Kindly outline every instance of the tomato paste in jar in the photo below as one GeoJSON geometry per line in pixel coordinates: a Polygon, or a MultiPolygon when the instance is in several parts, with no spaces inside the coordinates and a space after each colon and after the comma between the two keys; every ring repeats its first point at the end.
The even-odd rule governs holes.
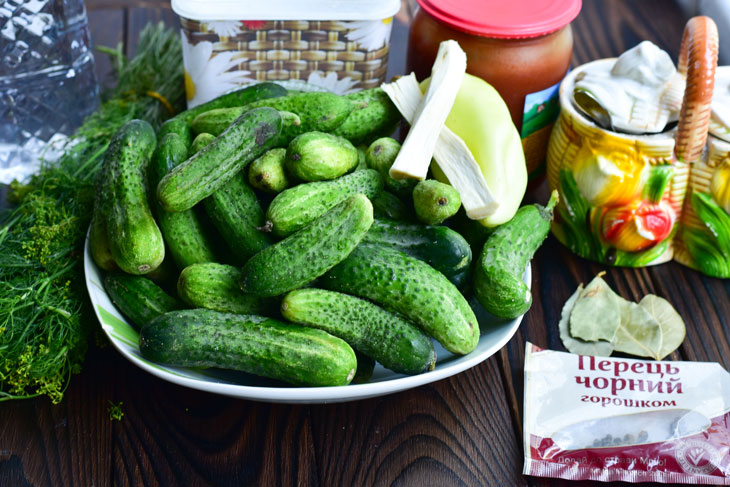
{"type": "Polygon", "coordinates": [[[441,40],[455,39],[467,54],[467,72],[480,77],[495,87],[507,104],[514,123],[521,135],[528,169],[532,180],[544,173],[544,164],[550,132],[559,112],[558,87],[569,68],[572,54],[573,38],[570,23],[580,11],[582,0],[417,0],[420,7],[412,23],[409,39],[407,64],[409,71],[415,72],[419,80],[428,77],[441,40]]]}

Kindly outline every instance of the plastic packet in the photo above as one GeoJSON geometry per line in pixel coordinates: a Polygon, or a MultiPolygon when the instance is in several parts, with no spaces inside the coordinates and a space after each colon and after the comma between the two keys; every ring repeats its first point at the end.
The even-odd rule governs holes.
{"type": "Polygon", "coordinates": [[[524,418],[524,474],[574,480],[585,480],[730,485],[730,374],[716,363],[652,361],[588,356],[545,350],[527,342],[525,357],[524,418]]]}

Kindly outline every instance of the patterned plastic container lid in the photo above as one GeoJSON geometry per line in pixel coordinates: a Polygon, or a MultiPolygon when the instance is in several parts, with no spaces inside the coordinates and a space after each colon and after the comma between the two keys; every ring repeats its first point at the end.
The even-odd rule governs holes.
{"type": "Polygon", "coordinates": [[[172,10],[181,17],[197,20],[378,20],[388,18],[396,14],[400,8],[400,0],[271,0],[264,1],[257,0],[172,0],[172,10]]]}

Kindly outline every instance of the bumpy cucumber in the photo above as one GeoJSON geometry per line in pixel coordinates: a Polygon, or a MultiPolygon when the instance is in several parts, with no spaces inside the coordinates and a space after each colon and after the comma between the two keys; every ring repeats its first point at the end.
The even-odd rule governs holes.
{"type": "Polygon", "coordinates": [[[190,149],[188,153],[188,157],[192,157],[194,155],[199,152],[208,145],[215,140],[216,137],[214,135],[207,133],[199,133],[192,142],[190,149]]]}
{"type": "Polygon", "coordinates": [[[323,274],[343,259],[358,245],[373,222],[372,205],[363,193],[351,197],[336,206],[301,230],[253,256],[244,266],[242,270],[241,288],[246,292],[261,296],[276,296],[297,288],[304,286],[323,274]]]}
{"type": "Polygon", "coordinates": [[[257,189],[270,193],[276,194],[279,193],[291,185],[285,170],[285,163],[286,149],[282,148],[277,148],[267,152],[252,162],[248,169],[248,178],[250,185],[257,189]]]}
{"type": "Polygon", "coordinates": [[[459,193],[450,185],[434,180],[425,180],[419,182],[413,190],[413,202],[417,218],[422,222],[429,225],[438,225],[447,219],[455,215],[458,211],[461,205],[461,201],[459,193]]]}
{"type": "Polygon", "coordinates": [[[174,134],[178,135],[185,146],[190,147],[193,141],[192,138],[192,132],[189,124],[185,121],[184,117],[176,116],[163,123],[157,134],[158,140],[162,140],[167,134],[174,134]]]}
{"type": "Polygon", "coordinates": [[[268,150],[281,128],[281,117],[278,111],[268,108],[258,108],[246,112],[218,137],[202,150],[175,168],[162,179],[157,188],[157,197],[163,208],[171,212],[187,210],[213,193],[236,175],[250,162],[268,150]]]}
{"type": "Polygon", "coordinates": [[[268,209],[266,215],[267,224],[276,236],[285,237],[304,227],[342,201],[355,194],[364,194],[369,198],[375,197],[382,189],[383,185],[381,176],[375,170],[361,170],[331,181],[314,182],[299,185],[284,191],[275,197],[268,209]]]}
{"type": "Polygon", "coordinates": [[[148,166],[156,144],[154,129],[147,122],[140,120],[132,120],[121,127],[113,137],[104,156],[103,170],[107,171],[107,182],[109,210],[107,225],[107,235],[111,254],[119,267],[126,272],[132,274],[144,274],[158,267],[164,258],[165,250],[163,238],[152,214],[147,197],[148,193],[146,184],[148,166]]]}
{"type": "Polygon", "coordinates": [[[232,266],[214,263],[206,263],[204,264],[195,264],[185,268],[180,274],[177,284],[178,295],[184,301],[193,307],[240,314],[250,314],[263,313],[268,303],[259,297],[242,293],[238,283],[241,276],[240,270],[232,266]]]}
{"type": "Polygon", "coordinates": [[[523,282],[522,277],[526,266],[549,233],[554,207],[557,203],[558,193],[554,191],[546,208],[539,205],[527,205],[520,208],[511,220],[497,228],[487,240],[479,257],[474,270],[474,291],[478,300],[486,310],[496,316],[506,318],[514,318],[528,311],[532,302],[532,296],[529,287],[523,282]]]}
{"type": "Polygon", "coordinates": [[[443,274],[458,286],[464,283],[453,281],[461,278],[462,273],[469,270],[472,259],[471,249],[467,241],[455,231],[445,226],[430,226],[397,222],[383,219],[376,219],[363,240],[364,243],[378,244],[394,248],[427,263],[443,274]]]}
{"type": "Polygon", "coordinates": [[[243,173],[239,173],[202,202],[206,213],[217,229],[232,252],[237,261],[243,263],[251,256],[265,248],[271,244],[270,235],[258,229],[264,225],[264,213],[255,194],[245,181],[243,173]]]}
{"type": "Polygon", "coordinates": [[[397,196],[383,189],[378,195],[371,199],[374,209],[374,214],[376,218],[386,218],[399,221],[407,221],[412,219],[411,211],[408,208],[397,196]]]}
{"type": "Polygon", "coordinates": [[[385,367],[399,373],[410,374],[417,374],[435,367],[436,356],[432,341],[423,331],[400,317],[362,299],[336,292],[310,288],[292,291],[286,295],[281,305],[282,316],[291,321],[318,328],[343,339],[355,349],[375,359],[385,367]]]}
{"type": "Polygon", "coordinates": [[[283,97],[287,95],[288,91],[281,86],[274,83],[265,82],[254,85],[222,95],[212,100],[182,112],[175,117],[175,119],[180,119],[187,124],[191,124],[195,118],[201,114],[215,109],[235,107],[242,107],[256,101],[272,98],[283,97]]]}
{"type": "MultiPolygon", "coordinates": [[[[257,101],[243,107],[222,109],[209,111],[198,116],[192,123],[192,128],[196,133],[207,132],[216,135],[221,133],[237,118],[248,110],[259,107],[267,107],[282,111],[295,113],[300,119],[300,124],[290,133],[294,136],[312,131],[330,132],[343,123],[353,110],[356,105],[346,98],[329,93],[312,92],[262,100],[257,101]]],[[[289,141],[281,141],[286,145],[289,141]]]]}
{"type": "Polygon", "coordinates": [[[104,218],[96,214],[97,210],[95,208],[90,227],[89,236],[89,245],[92,258],[97,266],[106,271],[111,271],[118,268],[111,253],[107,236],[107,223],[104,218]]]}
{"type": "Polygon", "coordinates": [[[459,291],[447,278],[427,264],[396,250],[378,245],[362,244],[345,259],[329,271],[319,282],[322,287],[368,299],[390,311],[400,313],[408,320],[417,325],[451,352],[465,355],[475,349],[479,339],[479,325],[471,308],[459,291]]]}
{"type": "Polygon", "coordinates": [[[276,379],[302,386],[336,386],[349,384],[355,374],[357,362],[353,349],[343,341],[320,330],[282,322],[261,316],[232,314],[203,309],[166,312],[142,328],[140,335],[140,351],[145,358],[161,364],[189,367],[213,367],[236,370],[276,379]]]}
{"type": "Polygon", "coordinates": [[[388,135],[394,131],[401,118],[400,114],[387,95],[381,88],[375,88],[346,95],[343,97],[353,102],[356,107],[343,123],[332,132],[349,140],[354,144],[367,143],[379,137],[388,135]]]}
{"type": "Polygon", "coordinates": [[[345,174],[355,168],[358,162],[358,155],[357,150],[347,139],[322,132],[309,132],[298,136],[292,140],[287,149],[285,163],[289,172],[296,177],[305,181],[318,181],[334,179],[345,174]]]}
{"type": "Polygon", "coordinates": [[[384,179],[385,188],[397,194],[402,197],[410,199],[411,193],[417,182],[415,179],[407,179],[397,180],[390,177],[389,171],[395,160],[401,148],[401,144],[397,141],[389,137],[381,137],[372,142],[366,151],[366,162],[369,167],[378,171],[384,179]]]}
{"type": "MultiPolygon", "coordinates": [[[[182,269],[192,264],[206,262],[212,262],[216,260],[212,245],[193,209],[175,213],[167,212],[155,201],[157,219],[169,252],[178,268],[182,269]]],[[[188,150],[181,138],[175,134],[168,134],[160,141],[152,159],[151,182],[154,187],[173,168],[187,159],[188,150]]]]}
{"type": "Polygon", "coordinates": [[[184,304],[168,294],[148,278],[140,276],[133,276],[121,273],[112,273],[105,275],[103,285],[115,306],[130,320],[132,325],[138,330],[155,318],[167,312],[184,308],[184,304]]]}

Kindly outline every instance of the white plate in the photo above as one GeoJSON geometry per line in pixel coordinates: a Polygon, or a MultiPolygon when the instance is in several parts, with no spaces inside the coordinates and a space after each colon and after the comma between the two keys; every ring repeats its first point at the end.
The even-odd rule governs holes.
{"type": "MultiPolygon", "coordinates": [[[[93,307],[104,331],[115,348],[130,361],[151,374],[173,383],[199,390],[253,400],[286,403],[320,403],[341,402],[384,395],[406,390],[451,376],[481,363],[505,345],[517,330],[522,318],[506,321],[489,316],[474,299],[469,300],[480,323],[481,335],[477,348],[472,352],[463,356],[453,355],[436,343],[437,362],[434,370],[414,376],[397,374],[377,364],[370,383],[332,387],[294,387],[263,378],[236,372],[208,369],[194,369],[164,366],[148,361],[140,355],[138,344],[138,333],[119,312],[104,289],[102,272],[92,260],[87,237],[84,259],[86,283],[93,307]]],[[[529,287],[531,281],[531,271],[529,263],[523,278],[529,287]]]]}

